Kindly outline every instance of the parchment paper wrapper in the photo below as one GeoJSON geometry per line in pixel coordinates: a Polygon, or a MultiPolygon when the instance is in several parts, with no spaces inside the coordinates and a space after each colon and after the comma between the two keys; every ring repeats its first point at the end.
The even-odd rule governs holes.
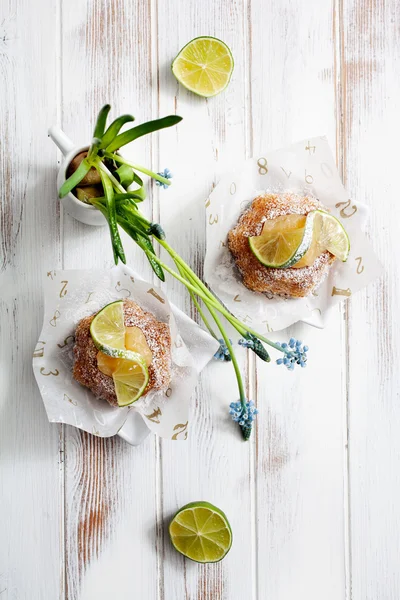
{"type": "Polygon", "coordinates": [[[218,342],[175,307],[171,306],[161,290],[149,283],[142,280],[132,271],[125,267],[116,267],[109,271],[83,270],[53,271],[46,274],[44,287],[45,305],[43,328],[34,353],[33,369],[46,409],[49,421],[66,423],[102,437],[115,435],[124,424],[130,411],[138,411],[150,429],[162,437],[170,439],[187,439],[189,401],[200,372],[218,349],[218,342]],[[127,408],[112,407],[106,401],[95,398],[91,392],[72,378],[74,334],[77,324],[83,317],[94,314],[108,303],[123,298],[129,298],[135,301],[145,310],[154,314],[158,320],[169,324],[172,344],[172,379],[167,392],[151,392],[127,408]]]}
{"type": "Polygon", "coordinates": [[[297,143],[284,149],[266,153],[243,162],[233,171],[225,175],[213,191],[206,203],[207,233],[207,247],[204,271],[205,279],[214,292],[233,314],[260,332],[279,330],[301,320],[320,327],[325,325],[329,309],[343,299],[352,295],[381,274],[382,268],[363,232],[368,213],[366,206],[349,198],[337,171],[334,158],[325,137],[317,137],[297,143]],[[242,284],[240,275],[227,246],[227,235],[242,213],[256,196],[264,192],[279,192],[290,191],[302,194],[308,193],[318,198],[331,213],[341,220],[350,238],[351,248],[346,264],[336,260],[327,277],[312,295],[303,299],[287,299],[250,291],[242,284]]]}

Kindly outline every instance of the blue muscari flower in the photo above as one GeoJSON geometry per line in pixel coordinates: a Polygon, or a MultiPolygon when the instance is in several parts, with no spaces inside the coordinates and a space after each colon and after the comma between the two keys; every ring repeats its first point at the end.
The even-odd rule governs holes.
{"type": "MultiPolygon", "coordinates": [[[[220,344],[220,346],[216,353],[214,355],[214,359],[222,361],[231,361],[231,356],[229,350],[226,345],[223,339],[222,338],[218,340],[220,344]]],[[[229,341],[232,343],[232,340],[229,341]]]]}
{"type": "MultiPolygon", "coordinates": [[[[167,179],[171,179],[173,176],[172,172],[167,168],[162,172],[158,172],[157,174],[167,179]]],[[[169,186],[166,184],[156,180],[155,182],[157,186],[164,187],[162,188],[167,189],[169,186]]]]}
{"type": "Polygon", "coordinates": [[[245,348],[254,349],[254,341],[251,339],[244,339],[242,338],[238,340],[238,344],[241,346],[245,348]]]}
{"type": "Polygon", "coordinates": [[[244,409],[240,401],[230,403],[230,408],[229,413],[234,421],[238,423],[241,429],[244,439],[248,440],[250,436],[252,428],[252,424],[256,416],[259,412],[255,406],[253,401],[246,401],[246,409],[244,409]]]}
{"type": "Polygon", "coordinates": [[[284,351],[284,358],[279,358],[276,362],[277,364],[286,366],[288,370],[293,371],[296,364],[301,366],[303,369],[306,365],[307,361],[307,353],[309,349],[307,345],[302,345],[302,341],[291,337],[288,343],[277,343],[284,351]]]}

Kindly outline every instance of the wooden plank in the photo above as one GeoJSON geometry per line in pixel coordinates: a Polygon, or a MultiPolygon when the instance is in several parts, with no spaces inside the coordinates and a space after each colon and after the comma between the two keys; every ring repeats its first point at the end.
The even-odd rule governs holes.
{"type": "Polygon", "coordinates": [[[2,77],[0,96],[0,337],[0,411],[0,512],[0,594],[2,598],[57,598],[62,596],[62,525],[60,521],[62,466],[59,450],[59,428],[48,421],[31,367],[32,354],[41,329],[43,316],[42,280],[47,270],[56,268],[59,264],[60,251],[58,206],[55,201],[54,178],[55,149],[47,138],[48,120],[56,117],[56,63],[53,51],[57,44],[57,16],[54,3],[50,0],[44,0],[40,10],[32,3],[11,1],[0,4],[0,70],[2,77]]]}
{"type": "MultiPolygon", "coordinates": [[[[118,590],[118,599],[131,598],[133,593],[139,598],[157,598],[157,559],[155,529],[157,521],[157,485],[156,448],[154,439],[150,438],[139,448],[132,448],[120,439],[103,440],[67,427],[66,440],[66,571],[68,600],[86,598],[108,598],[118,590]]],[[[123,0],[106,2],[73,0],[63,3],[62,46],[62,125],[67,134],[80,143],[90,142],[94,118],[100,107],[108,101],[112,104],[112,118],[124,113],[134,113],[138,122],[152,119],[151,24],[149,4],[123,0]]],[[[112,266],[112,255],[107,228],[94,228],[83,225],[64,214],[64,268],[108,268],[112,266]]],[[[147,165],[151,163],[152,139],[135,142],[134,148],[124,149],[124,156],[135,156],[138,162],[147,165]]],[[[125,248],[128,264],[144,276],[152,277],[140,251],[136,251],[132,242],[126,241],[125,248]]],[[[151,212],[151,195],[146,208],[151,212]]]]}
{"type": "MultiPolygon", "coordinates": [[[[292,335],[306,341],[310,347],[309,362],[306,370],[289,374],[281,367],[257,368],[257,400],[259,408],[256,463],[257,543],[257,573],[258,597],[281,600],[294,597],[335,600],[345,597],[343,475],[345,460],[344,409],[345,403],[341,331],[342,321],[339,310],[335,310],[325,331],[321,332],[304,325],[298,325],[273,336],[282,342],[292,335]]],[[[335,140],[335,67],[332,6],[330,1],[291,2],[286,0],[278,3],[253,3],[251,13],[252,35],[251,65],[253,144],[255,154],[315,135],[327,134],[332,145],[335,140]]]]}
{"type": "MultiPolygon", "coordinates": [[[[205,202],[220,174],[232,162],[246,157],[247,147],[246,128],[248,87],[246,83],[247,8],[245,1],[214,3],[208,0],[199,4],[187,3],[177,12],[176,3],[166,2],[158,4],[158,31],[174,31],[174,36],[158,35],[158,53],[160,60],[160,114],[176,112],[185,118],[175,129],[159,135],[159,168],[169,167],[175,175],[171,189],[159,191],[160,220],[166,231],[170,243],[201,275],[205,248],[205,202]],[[176,82],[170,71],[170,63],[181,47],[198,35],[214,35],[224,40],[232,50],[235,61],[235,71],[227,92],[208,100],[202,99],[188,92],[176,82]]],[[[239,399],[232,365],[213,362],[204,372],[193,403],[187,442],[175,443],[164,441],[161,445],[162,467],[162,514],[166,525],[178,508],[191,501],[208,500],[226,511],[234,532],[234,541],[230,554],[219,564],[202,566],[186,561],[173,550],[166,533],[163,541],[164,557],[161,575],[161,598],[177,598],[211,600],[253,598],[252,555],[254,548],[253,537],[252,482],[251,457],[255,440],[244,444],[238,429],[228,418],[229,402],[239,399]]],[[[195,315],[187,295],[169,277],[168,288],[170,297],[189,314],[195,315]]],[[[240,359],[242,370],[246,374],[246,358],[243,352],[240,359]]]]}
{"type": "Polygon", "coordinates": [[[399,266],[397,258],[399,247],[398,225],[399,221],[398,188],[396,178],[398,168],[395,125],[398,121],[398,109],[400,98],[398,53],[399,49],[398,27],[399,7],[396,2],[346,0],[343,4],[342,44],[344,108],[343,146],[347,185],[350,196],[368,204],[371,210],[367,233],[385,268],[385,273],[376,283],[352,298],[349,307],[348,359],[349,363],[349,393],[348,397],[351,540],[351,590],[353,599],[395,600],[400,597],[400,577],[398,567],[400,522],[399,515],[400,486],[398,477],[400,448],[398,432],[400,425],[398,406],[399,375],[397,368],[400,350],[397,313],[399,302],[399,266]]]}

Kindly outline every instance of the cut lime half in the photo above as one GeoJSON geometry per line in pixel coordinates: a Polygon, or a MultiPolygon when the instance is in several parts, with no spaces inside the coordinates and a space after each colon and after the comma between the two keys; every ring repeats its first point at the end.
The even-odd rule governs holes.
{"type": "Polygon", "coordinates": [[[169,528],[170,539],[176,550],[191,560],[201,563],[210,563],[217,562],[223,559],[230,549],[232,544],[232,531],[226,515],[218,508],[207,502],[200,501],[188,504],[179,510],[171,522],[169,528]]]}
{"type": "Polygon", "coordinates": [[[264,265],[271,268],[289,268],[299,261],[309,249],[313,238],[313,223],[314,213],[309,213],[309,216],[295,214],[283,215],[271,220],[266,220],[260,235],[249,237],[249,244],[252,251],[258,260],[264,265]]]}
{"type": "Polygon", "coordinates": [[[197,37],[184,46],[172,63],[172,72],[180,83],[189,90],[203,97],[211,97],[216,95],[226,88],[230,80],[233,71],[234,63],[232,53],[226,44],[217,38],[204,36],[205,37],[197,37]]]}
{"type": "Polygon", "coordinates": [[[105,306],[93,319],[90,328],[90,333],[95,346],[102,352],[111,356],[118,357],[118,350],[125,350],[125,329],[123,307],[123,301],[116,301],[105,306]]]}

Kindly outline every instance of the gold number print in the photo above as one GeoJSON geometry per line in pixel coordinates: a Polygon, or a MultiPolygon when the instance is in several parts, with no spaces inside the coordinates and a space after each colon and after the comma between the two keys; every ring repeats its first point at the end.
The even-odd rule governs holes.
{"type": "Polygon", "coordinates": [[[91,297],[94,293],[95,292],[89,292],[87,299],[85,303],[89,303],[89,301],[91,297]]]}
{"type": "Polygon", "coordinates": [[[53,317],[49,322],[49,323],[52,327],[56,327],[57,323],[57,319],[61,316],[60,312],[57,310],[56,310],[53,317]]]}
{"type": "Polygon", "coordinates": [[[332,296],[337,295],[345,296],[347,297],[351,296],[351,292],[350,288],[344,289],[337,288],[334,286],[332,290],[332,296]]]}
{"type": "Polygon", "coordinates": [[[258,171],[260,175],[266,175],[268,172],[268,163],[266,158],[264,157],[262,157],[258,159],[257,164],[259,168],[258,171]]]}
{"type": "Polygon", "coordinates": [[[234,297],[234,301],[237,302],[241,302],[240,297],[239,299],[239,294],[238,294],[234,297]]]}
{"type": "Polygon", "coordinates": [[[308,141],[308,145],[305,148],[305,150],[309,152],[310,156],[312,154],[315,154],[316,146],[314,146],[310,145],[310,141],[308,141]]]}
{"type": "Polygon", "coordinates": [[[44,356],[44,346],[46,342],[42,341],[38,341],[35,349],[33,354],[33,358],[39,358],[44,356]],[[40,344],[43,346],[40,348],[36,347],[40,344]]]}
{"type": "Polygon", "coordinates": [[[205,203],[205,207],[207,208],[209,207],[211,203],[210,198],[208,198],[205,203]]]}
{"type": "Polygon", "coordinates": [[[159,418],[162,414],[161,410],[158,406],[150,415],[144,415],[147,419],[155,423],[159,424],[160,422],[159,418]]]}
{"type": "Polygon", "coordinates": [[[268,332],[272,332],[273,330],[270,326],[268,322],[269,321],[262,321],[264,325],[265,324],[267,331],[268,332]]]}
{"type": "Polygon", "coordinates": [[[236,185],[233,181],[230,186],[230,194],[233,195],[236,193],[236,185]]]}
{"type": "Polygon", "coordinates": [[[50,370],[50,371],[46,373],[44,368],[43,366],[40,370],[40,373],[44,376],[51,376],[49,375],[58,376],[59,374],[58,368],[53,371],[50,370]]]}
{"type": "Polygon", "coordinates": [[[67,291],[66,287],[68,283],[68,281],[64,281],[66,280],[60,282],[63,284],[63,285],[60,291],[59,296],[60,298],[64,297],[67,293],[67,291]]]}
{"type": "Polygon", "coordinates": [[[309,185],[311,185],[313,183],[314,179],[312,175],[308,174],[307,175],[307,170],[305,170],[305,182],[309,185]]]}
{"type": "Polygon", "coordinates": [[[59,348],[63,348],[67,346],[70,340],[74,341],[75,339],[73,335],[70,335],[66,337],[63,343],[63,344],[58,343],[57,345],[59,348]]]}
{"type": "Polygon", "coordinates": [[[343,218],[349,218],[354,215],[357,211],[357,206],[353,205],[351,208],[351,212],[350,213],[346,213],[346,209],[348,209],[349,208],[351,204],[351,200],[350,199],[346,202],[341,202],[336,204],[335,207],[338,208],[343,207],[340,211],[340,216],[343,218]]]}
{"type": "Polygon", "coordinates": [[[120,281],[118,281],[115,287],[115,290],[120,293],[121,292],[123,292],[125,296],[126,294],[128,298],[132,295],[131,294],[130,290],[126,289],[127,288],[122,288],[120,287],[121,285],[120,281]],[[121,289],[118,289],[119,288],[121,289]]]}
{"type": "Polygon", "coordinates": [[[214,215],[216,216],[214,218],[212,214],[210,214],[209,219],[209,224],[211,225],[215,223],[215,224],[218,223],[218,215],[214,215]]]}
{"type": "Polygon", "coordinates": [[[290,170],[289,173],[282,167],[281,166],[281,170],[284,172],[288,179],[289,179],[292,173],[290,170]]]}
{"type": "Polygon", "coordinates": [[[74,400],[71,398],[65,393],[64,394],[63,400],[65,400],[74,405],[75,406],[79,405],[78,404],[76,400],[74,400]]]}
{"type": "Polygon", "coordinates": [[[174,440],[178,440],[178,436],[181,434],[184,434],[184,437],[182,439],[186,440],[187,438],[187,431],[188,421],[184,424],[178,424],[174,427],[173,431],[176,431],[175,435],[174,433],[171,439],[174,440]]]}
{"type": "Polygon", "coordinates": [[[356,260],[358,264],[357,263],[357,268],[356,270],[357,274],[361,274],[364,270],[364,266],[362,264],[362,257],[358,257],[354,259],[356,260]]]}
{"type": "Polygon", "coordinates": [[[158,294],[157,293],[153,288],[150,289],[146,292],[151,295],[155,298],[161,303],[164,304],[165,302],[165,300],[158,294]]]}

